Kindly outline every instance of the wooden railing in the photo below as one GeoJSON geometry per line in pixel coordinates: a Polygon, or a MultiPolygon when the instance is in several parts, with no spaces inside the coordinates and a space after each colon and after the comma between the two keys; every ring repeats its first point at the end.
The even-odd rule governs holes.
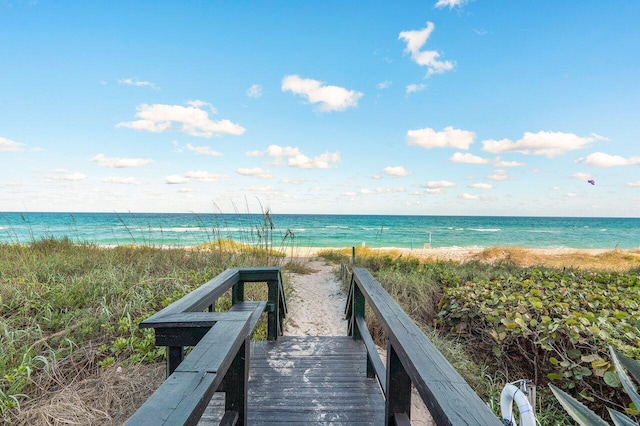
{"type": "Polygon", "coordinates": [[[267,336],[268,340],[276,340],[282,333],[283,320],[287,311],[280,268],[233,268],[225,271],[200,287],[142,322],[140,328],[155,328],[156,346],[167,346],[167,379],[128,421],[127,425],[171,425],[196,424],[215,391],[225,391],[225,413],[221,424],[246,425],[247,417],[246,406],[250,351],[249,339],[263,311],[268,313],[267,336]],[[268,300],[260,302],[244,302],[244,284],[249,282],[265,282],[268,286],[268,300]],[[232,294],[232,308],[226,312],[214,312],[216,300],[230,289],[232,294]],[[188,357],[184,357],[184,346],[194,346],[188,357]]]}
{"type": "MultiPolygon", "coordinates": [[[[362,340],[367,350],[367,375],[378,379],[385,398],[385,424],[410,424],[411,388],[412,383],[438,425],[467,425],[498,426],[502,423],[416,325],[366,269],[353,267],[345,312],[349,320],[348,332],[354,339],[362,340]],[[369,305],[377,318],[387,338],[386,368],[381,359],[365,322],[365,303],[369,305]]],[[[343,263],[342,270],[343,278],[347,273],[347,268],[343,263]]]]}

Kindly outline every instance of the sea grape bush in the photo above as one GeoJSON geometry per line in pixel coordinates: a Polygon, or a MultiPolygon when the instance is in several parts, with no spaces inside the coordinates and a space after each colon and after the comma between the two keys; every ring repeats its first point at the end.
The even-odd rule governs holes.
{"type": "Polygon", "coordinates": [[[602,409],[602,400],[626,407],[628,413],[637,414],[636,408],[628,405],[606,348],[612,345],[629,358],[640,359],[640,279],[638,273],[597,272],[528,268],[488,279],[472,280],[461,282],[444,283],[444,294],[439,304],[440,323],[454,332],[466,335],[487,351],[491,352],[503,361],[505,368],[518,368],[530,372],[538,385],[548,382],[592,402],[596,409],[602,409]]]}

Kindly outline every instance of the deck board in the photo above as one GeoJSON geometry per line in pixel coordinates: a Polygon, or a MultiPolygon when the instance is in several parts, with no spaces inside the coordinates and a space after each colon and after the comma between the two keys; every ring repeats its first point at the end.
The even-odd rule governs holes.
{"type": "MultiPolygon", "coordinates": [[[[298,424],[367,425],[384,425],[384,400],[376,379],[366,379],[366,355],[364,345],[347,336],[331,337],[304,337],[284,336],[275,341],[263,341],[251,342],[251,363],[248,387],[248,423],[252,425],[283,424],[289,426],[298,424]]],[[[223,394],[217,392],[198,424],[205,426],[217,424],[223,415],[224,401],[223,394]]]]}

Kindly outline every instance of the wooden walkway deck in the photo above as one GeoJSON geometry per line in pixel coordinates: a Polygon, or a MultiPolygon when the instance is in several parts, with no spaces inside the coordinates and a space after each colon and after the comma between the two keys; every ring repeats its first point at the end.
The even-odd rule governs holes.
{"type": "MultiPolygon", "coordinates": [[[[276,341],[251,341],[250,377],[248,383],[248,424],[253,425],[272,425],[276,424],[291,425],[303,424],[362,425],[384,425],[384,399],[376,378],[366,378],[366,350],[364,344],[347,336],[331,337],[304,337],[282,336],[276,341]]],[[[200,425],[218,425],[224,410],[224,399],[222,394],[215,395],[200,421],[200,425]]]]}

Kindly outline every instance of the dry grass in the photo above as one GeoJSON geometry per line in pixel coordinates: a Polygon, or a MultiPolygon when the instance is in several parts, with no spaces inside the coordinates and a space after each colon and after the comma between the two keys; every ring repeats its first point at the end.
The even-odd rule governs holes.
{"type": "Polygon", "coordinates": [[[626,271],[640,267],[640,250],[614,250],[608,251],[584,250],[523,249],[519,248],[496,247],[483,250],[475,255],[470,259],[488,263],[509,262],[519,266],[527,267],[532,266],[543,266],[557,268],[572,268],[607,271],[626,271]]]}
{"type": "Polygon", "coordinates": [[[136,364],[125,367],[113,365],[107,368],[98,368],[96,352],[92,346],[87,346],[81,355],[74,358],[69,357],[55,364],[51,365],[47,373],[40,375],[34,384],[40,388],[39,397],[24,404],[15,424],[20,425],[122,425],[163,381],[165,373],[164,363],[146,364],[136,364]]]}

